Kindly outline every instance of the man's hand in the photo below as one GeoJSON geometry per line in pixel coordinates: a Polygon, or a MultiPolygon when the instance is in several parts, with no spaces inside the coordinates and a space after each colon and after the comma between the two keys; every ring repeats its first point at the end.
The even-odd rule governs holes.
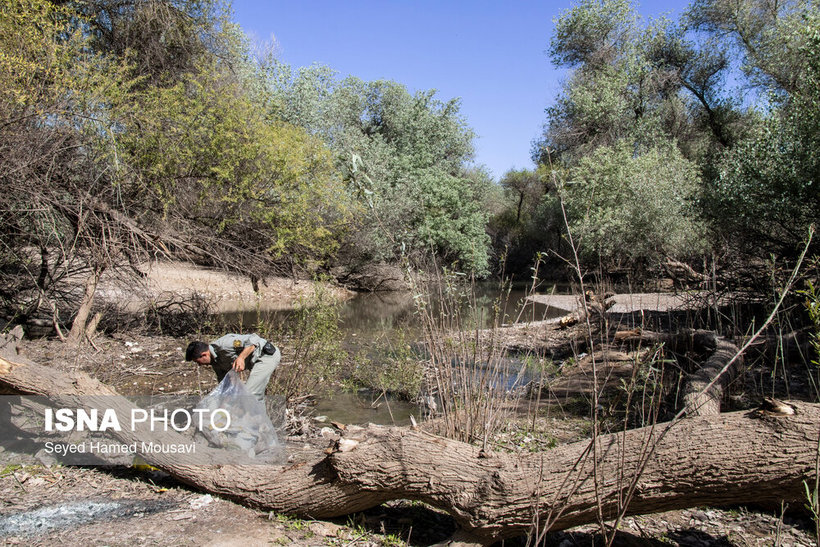
{"type": "Polygon", "coordinates": [[[241,372],[245,370],[245,359],[255,351],[256,347],[257,346],[251,345],[243,348],[242,352],[239,355],[232,363],[232,368],[237,372],[241,372]]]}

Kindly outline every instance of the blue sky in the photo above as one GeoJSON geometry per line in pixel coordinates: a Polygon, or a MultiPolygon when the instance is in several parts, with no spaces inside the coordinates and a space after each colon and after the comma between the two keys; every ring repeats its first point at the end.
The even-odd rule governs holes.
{"type": "MultiPolygon", "coordinates": [[[[553,29],[553,19],[573,4],[569,1],[551,2],[532,2],[419,0],[415,1],[339,0],[233,0],[235,19],[246,33],[261,41],[275,39],[279,59],[294,66],[306,66],[317,62],[337,70],[341,76],[353,75],[365,80],[389,79],[404,84],[412,91],[436,89],[440,100],[461,98],[461,112],[477,135],[475,163],[487,166],[496,179],[510,168],[533,167],[530,157],[530,144],[539,134],[545,118],[544,110],[556,98],[564,73],[552,67],[546,52],[553,29]]],[[[640,15],[653,18],[663,14],[677,18],[689,2],[678,0],[667,2],[645,0],[636,4],[640,15]]]]}

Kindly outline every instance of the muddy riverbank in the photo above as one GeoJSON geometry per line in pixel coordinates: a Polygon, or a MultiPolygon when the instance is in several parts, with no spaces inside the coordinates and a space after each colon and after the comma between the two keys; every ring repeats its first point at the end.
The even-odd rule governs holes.
{"type": "Polygon", "coordinates": [[[298,300],[311,297],[319,286],[334,297],[341,301],[351,298],[355,293],[333,283],[318,283],[310,280],[279,277],[269,277],[258,281],[258,292],[254,290],[252,282],[248,276],[196,266],[191,264],[178,262],[155,262],[139,267],[144,276],[138,279],[131,278],[123,279],[114,275],[103,276],[97,295],[102,300],[114,302],[131,309],[140,309],[148,302],[172,297],[179,298],[198,296],[213,306],[213,311],[226,312],[249,309],[259,306],[272,310],[292,309],[298,300]]]}

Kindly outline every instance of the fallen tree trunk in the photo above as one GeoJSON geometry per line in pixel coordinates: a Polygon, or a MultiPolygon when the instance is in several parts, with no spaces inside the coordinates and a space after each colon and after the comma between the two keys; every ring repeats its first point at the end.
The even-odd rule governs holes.
{"type": "MultiPolygon", "coordinates": [[[[475,446],[408,429],[373,426],[346,434],[331,454],[318,454],[313,461],[287,466],[231,465],[180,465],[174,455],[144,454],[146,460],[186,483],[249,505],[305,517],[320,518],[340,516],[372,507],[392,499],[420,500],[447,511],[475,541],[486,543],[499,539],[523,534],[534,528],[557,530],[596,521],[599,510],[606,520],[621,514],[640,514],[704,505],[790,501],[803,497],[803,480],[813,481],[818,443],[820,405],[792,403],[793,413],[743,412],[688,418],[674,424],[664,424],[598,437],[596,444],[582,441],[537,454],[487,454],[475,446]]],[[[8,356],[0,359],[0,386],[18,393],[44,395],[60,404],[80,405],[95,395],[108,394],[108,404],[131,405],[111,389],[79,372],[68,374],[8,356]]],[[[124,431],[118,434],[121,441],[155,440],[159,434],[144,430],[124,431]]],[[[164,441],[174,441],[174,431],[161,434],[164,441]]]]}
{"type": "Polygon", "coordinates": [[[721,337],[714,336],[714,350],[700,367],[687,376],[683,389],[683,404],[688,415],[695,416],[715,415],[720,413],[721,402],[729,384],[734,380],[743,362],[742,357],[738,356],[738,349],[735,344],[721,337]]]}
{"type": "MultiPolygon", "coordinates": [[[[162,469],[181,481],[208,492],[223,495],[253,506],[280,510],[288,513],[320,517],[339,516],[366,509],[379,504],[372,501],[373,496],[355,487],[339,482],[324,454],[318,454],[313,462],[287,466],[238,465],[208,465],[209,461],[224,461],[224,451],[220,454],[199,449],[196,458],[202,462],[196,465],[180,464],[176,454],[150,453],[140,454],[147,463],[162,469]]],[[[21,358],[9,356],[11,346],[0,344],[0,393],[46,397],[59,408],[112,408],[120,415],[128,415],[134,405],[114,389],[79,371],[65,372],[33,363],[21,358]]],[[[121,431],[108,431],[109,436],[124,444],[143,441],[164,444],[186,444],[191,439],[173,431],[152,431],[147,423],[139,423],[135,429],[125,428],[121,431]]]]}
{"type": "Polygon", "coordinates": [[[700,330],[685,330],[678,333],[664,333],[635,329],[630,331],[622,331],[614,333],[613,340],[625,343],[640,343],[663,344],[672,352],[677,354],[695,353],[706,357],[698,360],[694,367],[678,360],[682,370],[686,371],[682,389],[682,400],[687,415],[694,416],[719,415],[721,402],[729,384],[733,381],[743,363],[742,356],[738,355],[739,349],[734,343],[719,336],[714,331],[700,330]]]}

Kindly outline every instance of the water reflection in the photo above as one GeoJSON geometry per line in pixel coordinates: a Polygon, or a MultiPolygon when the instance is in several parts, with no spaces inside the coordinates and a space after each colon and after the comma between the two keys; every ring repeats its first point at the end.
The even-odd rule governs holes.
{"type": "MultiPolygon", "coordinates": [[[[424,359],[424,349],[418,344],[423,338],[423,321],[413,294],[409,292],[360,293],[343,303],[339,311],[339,326],[346,349],[352,353],[361,352],[375,362],[391,362],[381,352],[385,352],[396,339],[420,352],[419,358],[424,359]]],[[[563,314],[560,310],[526,300],[527,288],[524,284],[501,288],[497,282],[484,282],[468,287],[456,310],[462,319],[457,324],[449,323],[447,327],[469,329],[546,319],[563,314]]],[[[381,394],[368,391],[353,393],[340,391],[329,398],[319,400],[313,415],[327,415],[329,419],[345,423],[368,423],[407,425],[411,413],[418,419],[420,413],[418,407],[410,402],[390,398],[385,400],[381,394]]],[[[230,311],[220,315],[224,330],[247,331],[256,329],[260,322],[278,332],[286,332],[295,311],[266,309],[263,302],[252,309],[230,311]]],[[[510,389],[524,385],[530,377],[526,364],[513,355],[503,360],[493,374],[492,387],[510,389]]],[[[454,300],[449,298],[443,303],[439,293],[426,300],[427,308],[435,317],[446,310],[452,316],[454,300]]],[[[474,370],[478,377],[487,374],[486,363],[475,363],[474,370]]],[[[561,291],[552,289],[555,293],[566,292],[566,287],[561,291]]]]}
{"type": "MultiPolygon", "coordinates": [[[[342,304],[339,311],[339,326],[346,341],[356,345],[398,330],[405,331],[408,341],[421,338],[422,320],[417,307],[417,300],[411,292],[394,292],[360,293],[342,304]]],[[[526,285],[514,285],[503,292],[497,282],[481,282],[467,289],[472,293],[463,298],[459,310],[464,328],[491,328],[495,322],[499,325],[552,318],[562,314],[560,310],[526,300],[527,290],[526,285]]],[[[266,309],[264,301],[248,309],[224,311],[219,317],[226,330],[253,330],[261,321],[277,330],[285,330],[294,310],[266,309]]],[[[427,301],[434,316],[438,315],[443,306],[439,294],[434,294],[427,301]]],[[[563,287],[555,292],[566,292],[563,287]]],[[[448,300],[446,307],[452,304],[452,300],[448,300]]]]}
{"type": "Polygon", "coordinates": [[[327,416],[329,420],[333,420],[346,424],[361,424],[368,423],[403,426],[411,423],[410,417],[412,414],[418,423],[421,413],[419,406],[409,401],[397,399],[387,394],[386,400],[384,395],[370,390],[361,390],[357,392],[340,391],[327,398],[319,399],[314,410],[314,416],[327,416]]]}

